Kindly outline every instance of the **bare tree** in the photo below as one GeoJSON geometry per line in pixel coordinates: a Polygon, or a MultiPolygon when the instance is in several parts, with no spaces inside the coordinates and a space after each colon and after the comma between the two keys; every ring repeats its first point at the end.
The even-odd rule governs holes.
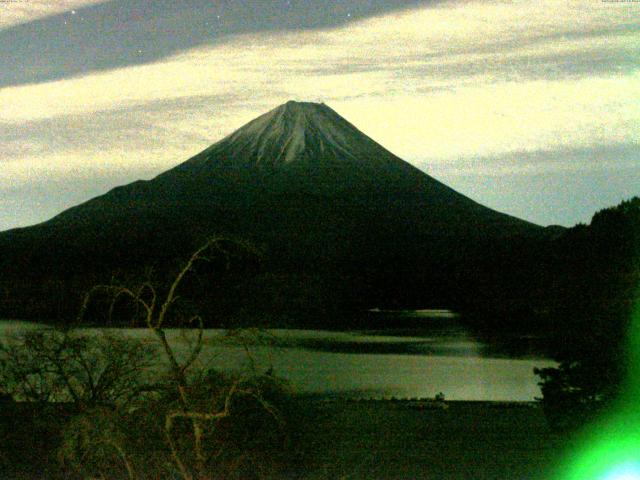
{"type": "Polygon", "coordinates": [[[224,478],[262,478],[279,465],[274,460],[282,449],[275,446],[284,439],[282,408],[286,395],[285,388],[274,376],[259,373],[249,345],[260,333],[250,329],[230,331],[227,337],[243,347],[247,355],[249,368],[244,374],[229,374],[203,366],[204,321],[189,302],[181,301],[198,282],[198,272],[228,267],[239,250],[237,243],[214,237],[192,254],[167,284],[148,279],[133,286],[111,284],[94,286],[86,295],[75,328],[60,330],[49,328],[28,329],[0,342],[0,393],[33,406],[40,415],[53,404],[71,414],[59,419],[60,440],[57,451],[66,478],[181,478],[185,480],[224,478]],[[89,315],[103,310],[110,317],[124,312],[143,324],[144,330],[133,335],[118,334],[82,328],[89,315]],[[190,327],[184,337],[191,341],[177,344],[173,329],[190,327]]]}
{"type": "MultiPolygon", "coordinates": [[[[202,373],[193,367],[202,353],[204,324],[201,316],[196,314],[185,317],[179,305],[179,291],[186,279],[196,271],[197,265],[219,263],[220,258],[228,268],[232,254],[229,249],[230,241],[217,237],[209,240],[191,255],[168,286],[163,289],[159,288],[150,281],[144,282],[134,288],[118,285],[97,285],[87,294],[79,317],[81,321],[94,298],[101,295],[109,298],[109,317],[113,314],[117,304],[123,300],[128,301],[145,326],[157,338],[169,368],[164,380],[164,389],[160,394],[160,401],[155,406],[155,411],[164,414],[163,433],[174,466],[182,479],[186,480],[214,478],[210,463],[220,456],[220,447],[213,449],[207,447],[220,422],[230,417],[235,399],[240,397],[253,399],[278,425],[281,419],[279,410],[266,399],[260,386],[251,375],[246,378],[236,378],[214,385],[202,378],[202,373]],[[167,335],[167,328],[187,325],[194,330],[195,340],[185,354],[179,354],[167,335]]],[[[127,469],[130,479],[134,474],[133,467],[127,469]]],[[[130,464],[122,452],[121,457],[125,465],[130,464]]]]}
{"type": "MultiPolygon", "coordinates": [[[[77,466],[90,460],[87,455],[76,453],[91,451],[93,459],[97,458],[117,469],[120,464],[130,477],[134,478],[132,465],[126,451],[127,444],[120,429],[120,414],[136,404],[155,387],[149,384],[151,378],[147,371],[157,362],[155,345],[128,338],[120,334],[79,331],[62,331],[51,328],[36,328],[20,332],[0,342],[0,390],[13,400],[30,407],[40,431],[52,439],[52,432],[62,430],[64,440],[60,450],[60,458],[75,471],[88,470],[77,466]],[[71,418],[70,424],[65,425],[66,418],[71,418]]],[[[29,432],[30,415],[18,414],[13,423],[29,432]]]]}
{"type": "Polygon", "coordinates": [[[144,371],[150,368],[156,361],[156,347],[152,344],[136,341],[114,333],[97,333],[63,331],[51,328],[37,328],[20,332],[0,342],[0,389],[18,401],[71,403],[79,410],[102,404],[122,404],[130,402],[136,394],[146,388],[144,371]]]}

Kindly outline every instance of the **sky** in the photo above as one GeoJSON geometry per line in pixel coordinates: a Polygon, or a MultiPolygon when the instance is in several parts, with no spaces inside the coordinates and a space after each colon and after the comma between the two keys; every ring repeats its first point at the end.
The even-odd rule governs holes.
{"type": "Polygon", "coordinates": [[[487,206],[542,225],[588,222],[595,211],[640,193],[640,0],[439,1],[385,0],[0,0],[0,231],[45,221],[63,210],[126,183],[152,177],[201,151],[257,116],[289,100],[324,102],[395,154],[462,193],[487,206]]]}

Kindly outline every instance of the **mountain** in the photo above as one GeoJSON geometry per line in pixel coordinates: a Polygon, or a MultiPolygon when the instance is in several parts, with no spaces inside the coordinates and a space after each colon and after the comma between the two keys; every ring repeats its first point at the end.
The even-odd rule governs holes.
{"type": "MultiPolygon", "coordinates": [[[[105,278],[114,270],[125,271],[135,266],[164,264],[184,255],[207,235],[220,234],[248,240],[264,252],[263,271],[290,287],[303,280],[327,292],[348,296],[363,293],[357,301],[366,306],[375,298],[380,303],[445,303],[451,300],[450,287],[453,279],[469,281],[475,260],[516,239],[542,236],[544,228],[482,206],[405,162],[372,140],[326,105],[290,101],[261,116],[190,159],[148,181],[135,181],[70,209],[39,225],[0,233],[0,266],[6,299],[15,298],[17,288],[42,298],[44,285],[55,285],[73,298],[74,285],[105,278]]],[[[5,308],[10,299],[0,306],[0,314],[21,313],[17,307],[5,308]]]]}

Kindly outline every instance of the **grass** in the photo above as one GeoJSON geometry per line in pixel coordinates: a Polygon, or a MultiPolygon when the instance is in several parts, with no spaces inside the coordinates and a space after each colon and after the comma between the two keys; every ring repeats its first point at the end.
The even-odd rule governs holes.
{"type": "Polygon", "coordinates": [[[318,404],[315,421],[305,422],[300,444],[303,465],[298,478],[313,479],[472,479],[476,480],[489,479],[543,479],[549,475],[564,439],[549,430],[540,408],[534,404],[478,402],[447,402],[448,409],[433,408],[415,409],[416,403],[401,401],[361,401],[357,402],[335,402],[318,404]]]}
{"type": "Polygon", "coordinates": [[[418,409],[415,402],[399,401],[368,401],[350,402],[316,403],[314,418],[304,422],[299,441],[302,467],[297,473],[297,478],[312,479],[492,479],[519,480],[548,478],[560,448],[565,439],[550,431],[540,408],[534,404],[506,404],[486,402],[447,402],[448,409],[430,408],[418,409]]]}
{"type": "MultiPolygon", "coordinates": [[[[566,438],[550,432],[540,408],[532,403],[447,402],[448,408],[420,408],[417,401],[321,401],[299,397],[295,422],[296,431],[291,440],[296,453],[288,470],[281,478],[303,480],[374,479],[406,479],[541,480],[551,477],[551,469],[566,438]]],[[[51,456],[45,455],[40,440],[36,449],[28,443],[35,440],[29,428],[24,432],[23,450],[9,452],[10,456],[19,456],[23,470],[14,476],[3,473],[4,478],[49,478],[45,472],[52,471],[51,456]],[[49,462],[38,468],[38,461],[49,457],[49,462]]]]}

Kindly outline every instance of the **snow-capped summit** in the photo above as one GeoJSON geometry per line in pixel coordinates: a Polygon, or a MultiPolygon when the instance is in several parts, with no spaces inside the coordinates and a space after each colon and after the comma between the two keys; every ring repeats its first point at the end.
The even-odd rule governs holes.
{"type": "Polygon", "coordinates": [[[193,182],[199,179],[207,184],[207,188],[232,189],[247,193],[259,188],[265,195],[297,192],[339,195],[365,191],[382,193],[397,192],[439,192],[438,197],[455,197],[473,203],[393,154],[367,136],[325,104],[290,101],[258,117],[182,164],[158,177],[159,183],[193,182]]]}
{"type": "Polygon", "coordinates": [[[326,105],[290,101],[262,115],[190,159],[148,181],[135,181],[66,211],[47,222],[28,228],[0,233],[0,271],[16,273],[11,282],[19,286],[26,272],[41,272],[28,278],[29,285],[42,285],[42,291],[18,287],[14,295],[23,295],[25,304],[43,304],[41,315],[49,314],[50,285],[63,285],[78,292],[90,287],[93,278],[110,278],[113,271],[134,271],[150,265],[163,266],[189,254],[200,241],[210,235],[221,235],[250,242],[264,252],[265,284],[256,291],[274,292],[273,278],[288,287],[262,301],[291,297],[293,302],[317,291],[299,278],[318,278],[332,304],[342,291],[346,298],[361,298],[362,288],[377,306],[383,297],[442,303],[456,290],[456,279],[474,269],[489,247],[478,250],[478,245],[502,245],[515,235],[536,235],[542,228],[485,207],[452,189],[389,152],[326,105]]]}
{"type": "Polygon", "coordinates": [[[322,163],[337,161],[379,165],[389,162],[393,158],[396,163],[399,159],[364,134],[325,104],[290,101],[253,120],[197,156],[195,163],[213,159],[221,153],[246,166],[252,165],[264,168],[277,167],[294,163],[306,163],[317,162],[322,157],[322,163]]]}
{"type": "Polygon", "coordinates": [[[64,212],[50,222],[61,224],[81,218],[83,223],[94,223],[105,212],[116,212],[119,219],[125,214],[163,217],[168,209],[205,213],[209,223],[220,209],[239,209],[233,215],[249,217],[261,208],[282,213],[291,208],[303,211],[329,200],[345,211],[352,210],[361,224],[364,212],[377,211],[377,219],[391,216],[425,235],[499,234],[535,228],[532,224],[489,209],[457,192],[391,153],[324,104],[290,101],[260,116],[188,160],[148,181],[133,182],[64,212]]]}
{"type": "Polygon", "coordinates": [[[361,133],[325,104],[289,101],[254,120],[232,134],[221,142],[238,151],[249,154],[246,159],[255,163],[275,166],[309,159],[315,154],[325,155],[330,154],[334,156],[341,155],[348,157],[352,155],[348,144],[361,133]]]}

